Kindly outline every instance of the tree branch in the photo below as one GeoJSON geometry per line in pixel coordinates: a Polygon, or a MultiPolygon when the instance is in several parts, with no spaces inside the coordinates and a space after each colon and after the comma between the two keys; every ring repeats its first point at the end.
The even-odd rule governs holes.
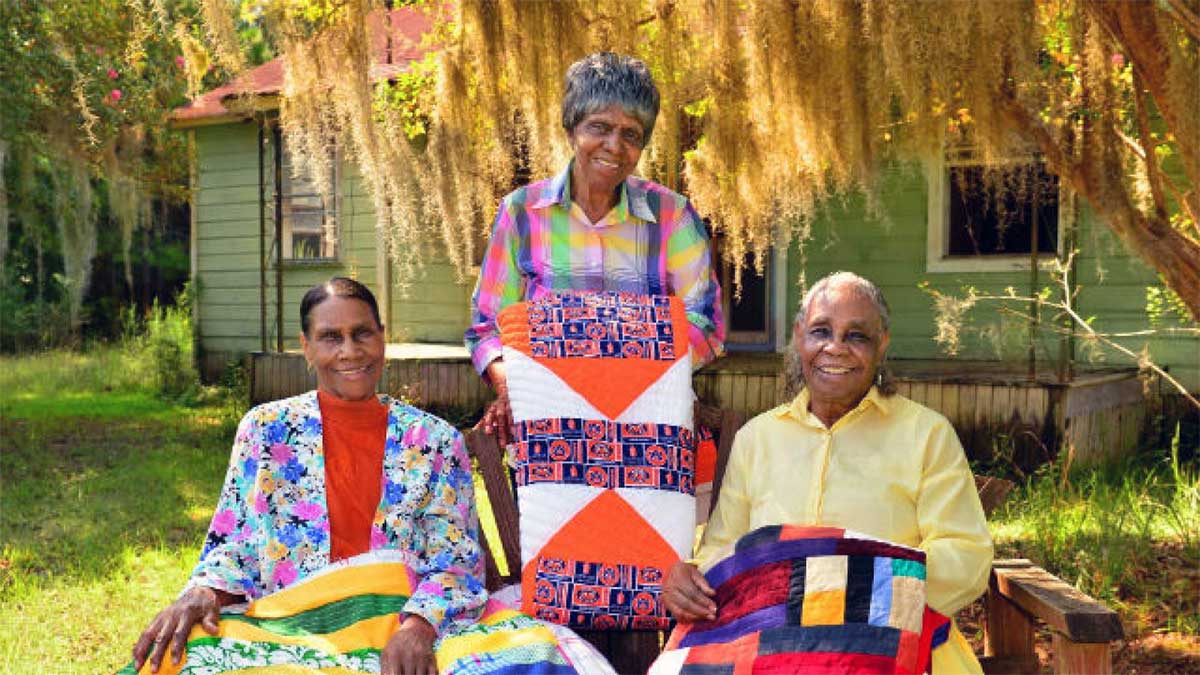
{"type": "Polygon", "coordinates": [[[1178,21],[1194,40],[1200,42],[1200,17],[1193,12],[1180,0],[1165,0],[1171,10],[1167,14],[1178,21]]]}
{"type": "MultiPolygon", "coordinates": [[[[1162,185],[1168,190],[1184,212],[1192,222],[1198,236],[1200,238],[1200,219],[1192,209],[1189,200],[1192,191],[1184,193],[1168,173],[1162,172],[1158,174],[1162,181],[1162,185]]],[[[1137,141],[1126,134],[1114,125],[1111,131],[1139,158],[1146,162],[1146,154],[1141,145],[1137,141]]]]}
{"type": "Polygon", "coordinates": [[[1168,219],[1167,207],[1163,193],[1162,183],[1155,150],[1159,143],[1154,138],[1151,131],[1146,110],[1140,73],[1140,67],[1135,63],[1132,70],[1132,76],[1134,92],[1135,113],[1143,150],[1142,154],[1147,173],[1147,177],[1152,197],[1154,201],[1156,214],[1161,219],[1168,219]]]}

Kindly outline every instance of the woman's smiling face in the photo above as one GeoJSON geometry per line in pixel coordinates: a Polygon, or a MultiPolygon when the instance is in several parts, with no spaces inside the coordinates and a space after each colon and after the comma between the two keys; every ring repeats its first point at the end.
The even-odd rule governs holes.
{"type": "Polygon", "coordinates": [[[611,106],[584,117],[569,134],[569,141],[574,153],[574,169],[576,177],[586,182],[589,188],[608,194],[614,191],[636,168],[644,143],[644,131],[641,123],[618,106],[611,106]]]}
{"type": "Polygon", "coordinates": [[[862,293],[847,285],[829,288],[813,297],[806,312],[804,325],[795,328],[802,333],[798,344],[805,383],[814,412],[818,407],[840,409],[843,414],[857,405],[869,390],[877,370],[886,352],[890,337],[883,329],[882,320],[873,302],[862,293]]]}
{"type": "Polygon", "coordinates": [[[374,395],[383,370],[386,345],[382,329],[378,324],[367,303],[354,298],[331,296],[311,309],[308,335],[301,334],[301,341],[306,359],[316,371],[319,389],[342,400],[364,400],[374,395]]]}

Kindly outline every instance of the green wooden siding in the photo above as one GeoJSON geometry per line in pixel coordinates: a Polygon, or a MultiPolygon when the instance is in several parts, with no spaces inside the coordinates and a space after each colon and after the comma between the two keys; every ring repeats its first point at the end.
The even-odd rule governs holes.
{"type": "MultiPolygon", "coordinates": [[[[195,134],[197,161],[196,191],[193,198],[197,231],[196,274],[199,281],[199,312],[202,346],[207,351],[234,355],[259,349],[262,343],[259,283],[259,179],[256,124],[251,122],[197,128],[195,134]]],[[[310,287],[335,275],[353,276],[377,292],[375,214],[370,198],[351,165],[344,168],[341,198],[339,256],[333,263],[285,262],[283,274],[284,348],[298,348],[299,321],[297,311],[302,294],[310,287]]],[[[391,334],[403,340],[460,343],[467,316],[470,282],[458,283],[449,264],[435,259],[404,292],[393,291],[391,334]]],[[[267,345],[274,349],[276,326],[276,279],[274,267],[267,268],[267,345]]],[[[268,247],[273,233],[271,193],[267,190],[268,247]]],[[[267,176],[270,181],[271,163],[268,155],[267,176]]]]}
{"type": "MultiPolygon", "coordinates": [[[[959,294],[969,285],[985,293],[1001,293],[1011,285],[1021,294],[1028,292],[1029,272],[926,272],[927,188],[923,172],[910,165],[888,171],[881,194],[882,220],[868,216],[860,196],[830,201],[813,224],[813,235],[802,252],[794,245],[788,256],[788,315],[798,306],[801,271],[809,282],[841,268],[864,274],[881,286],[892,308],[892,355],[898,358],[931,359],[945,356],[933,339],[936,332],[931,297],[918,286],[924,282],[944,293],[959,294]]],[[[200,281],[200,328],[204,349],[234,354],[256,350],[260,347],[257,126],[247,123],[196,128],[197,191],[193,198],[197,230],[197,275],[200,281]]],[[[1078,229],[1079,313],[1097,316],[1095,327],[1111,332],[1146,329],[1145,287],[1156,284],[1156,275],[1123,247],[1085,208],[1078,229]]],[[[352,275],[376,290],[376,241],[373,205],[353,167],[346,165],[342,185],[340,254],[333,264],[284,263],[285,347],[296,348],[299,324],[296,312],[303,292],[334,274],[352,275]]],[[[435,244],[431,262],[406,287],[393,290],[390,334],[393,341],[459,343],[468,321],[469,300],[475,278],[459,280],[450,265],[437,257],[435,244]]],[[[1021,320],[999,318],[992,305],[970,313],[959,358],[1025,361],[1029,332],[1021,320]]],[[[1151,355],[1193,390],[1200,390],[1200,339],[1176,337],[1149,340],[1151,355]]],[[[1052,370],[1059,357],[1059,337],[1044,329],[1037,342],[1039,369],[1052,370]]],[[[267,270],[268,347],[275,347],[275,272],[267,270]]],[[[1079,344],[1076,358],[1125,365],[1129,361],[1110,350],[1090,350],[1079,344]]],[[[1140,351],[1146,339],[1128,339],[1126,345],[1140,351]]],[[[1042,273],[1042,285],[1049,283],[1049,273],[1042,273]]]]}
{"type": "MultiPolygon", "coordinates": [[[[923,173],[906,166],[889,171],[881,193],[883,220],[869,217],[860,196],[830,203],[813,224],[812,235],[802,251],[795,244],[789,252],[788,278],[796,282],[803,274],[808,284],[836,270],[849,270],[868,277],[882,288],[892,310],[892,357],[935,359],[945,355],[933,339],[936,333],[932,297],[918,286],[923,282],[944,293],[962,295],[965,288],[973,287],[982,293],[1002,294],[1009,285],[1024,296],[1029,290],[1029,271],[981,272],[926,272],[927,188],[923,173]]],[[[1111,332],[1141,330],[1149,327],[1145,309],[1146,287],[1157,284],[1156,274],[1136,257],[1129,254],[1093,213],[1082,208],[1078,231],[1077,279],[1082,288],[1076,304],[1081,316],[1096,315],[1095,328],[1111,332]]],[[[1029,330],[1021,319],[999,317],[994,304],[978,307],[969,315],[959,356],[968,359],[992,359],[1025,362],[1029,330]]],[[[1138,352],[1148,342],[1152,357],[1193,391],[1200,390],[1200,338],[1127,339],[1124,344],[1138,352]]],[[[1036,344],[1039,369],[1053,370],[1059,356],[1059,336],[1043,329],[1036,344]]],[[[1130,365],[1129,360],[1109,349],[1089,350],[1077,339],[1076,357],[1079,362],[1130,365]]],[[[790,284],[788,298],[789,316],[798,305],[801,290],[798,283],[790,284]]],[[[1040,274],[1040,285],[1050,284],[1049,271],[1040,274]]]]}

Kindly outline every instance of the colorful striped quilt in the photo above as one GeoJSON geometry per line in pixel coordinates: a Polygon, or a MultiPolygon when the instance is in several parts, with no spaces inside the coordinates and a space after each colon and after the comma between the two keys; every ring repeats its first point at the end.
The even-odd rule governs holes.
{"type": "MultiPolygon", "coordinates": [[[[398,626],[398,616],[416,584],[409,566],[368,553],[331,568],[283,590],[250,603],[243,612],[223,610],[216,637],[196,626],[188,638],[186,656],[179,665],[172,665],[168,654],[158,672],[165,675],[209,675],[217,673],[380,673],[380,652],[398,626]]],[[[575,674],[550,627],[495,601],[490,600],[480,621],[464,631],[440,640],[436,650],[439,672],[458,675],[575,674]]],[[[130,664],[119,675],[136,673],[130,664]]],[[[149,673],[151,666],[147,662],[139,673],[149,673]]]]}
{"type": "Polygon", "coordinates": [[[677,626],[649,675],[840,673],[918,674],[930,671],[931,652],[947,640],[950,620],[926,606],[925,581],[925,553],[838,528],[767,526],[746,534],[704,574],[716,593],[717,619],[677,626]]]}
{"type": "Polygon", "coordinates": [[[665,630],[670,622],[659,596],[666,569],[692,551],[695,523],[695,473],[690,352],[686,311],[679,298],[610,292],[563,293],[508,306],[498,316],[515,430],[515,451],[522,557],[522,608],[537,618],[574,628],[597,630],[665,630]]]}

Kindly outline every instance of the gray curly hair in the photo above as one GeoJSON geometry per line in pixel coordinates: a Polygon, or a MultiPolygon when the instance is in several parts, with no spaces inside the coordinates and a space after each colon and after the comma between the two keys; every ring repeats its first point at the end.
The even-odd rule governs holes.
{"type": "Polygon", "coordinates": [[[660,96],[646,64],[639,59],[610,52],[598,52],[586,56],[572,64],[566,71],[562,104],[562,125],[569,134],[584,117],[615,105],[639,121],[643,128],[643,147],[648,143],[656,121],[660,103],[660,96]]]}
{"type": "MultiPolygon", "coordinates": [[[[823,277],[810,287],[803,297],[795,316],[791,341],[785,357],[785,378],[789,397],[797,394],[804,386],[803,369],[799,351],[800,328],[805,324],[808,310],[814,298],[833,288],[847,287],[868,300],[873,304],[880,318],[884,333],[889,332],[890,322],[890,310],[881,290],[871,281],[854,273],[846,271],[838,271],[823,277]]],[[[896,392],[895,380],[885,360],[880,364],[877,374],[877,387],[882,395],[889,396],[896,392]]]]}

